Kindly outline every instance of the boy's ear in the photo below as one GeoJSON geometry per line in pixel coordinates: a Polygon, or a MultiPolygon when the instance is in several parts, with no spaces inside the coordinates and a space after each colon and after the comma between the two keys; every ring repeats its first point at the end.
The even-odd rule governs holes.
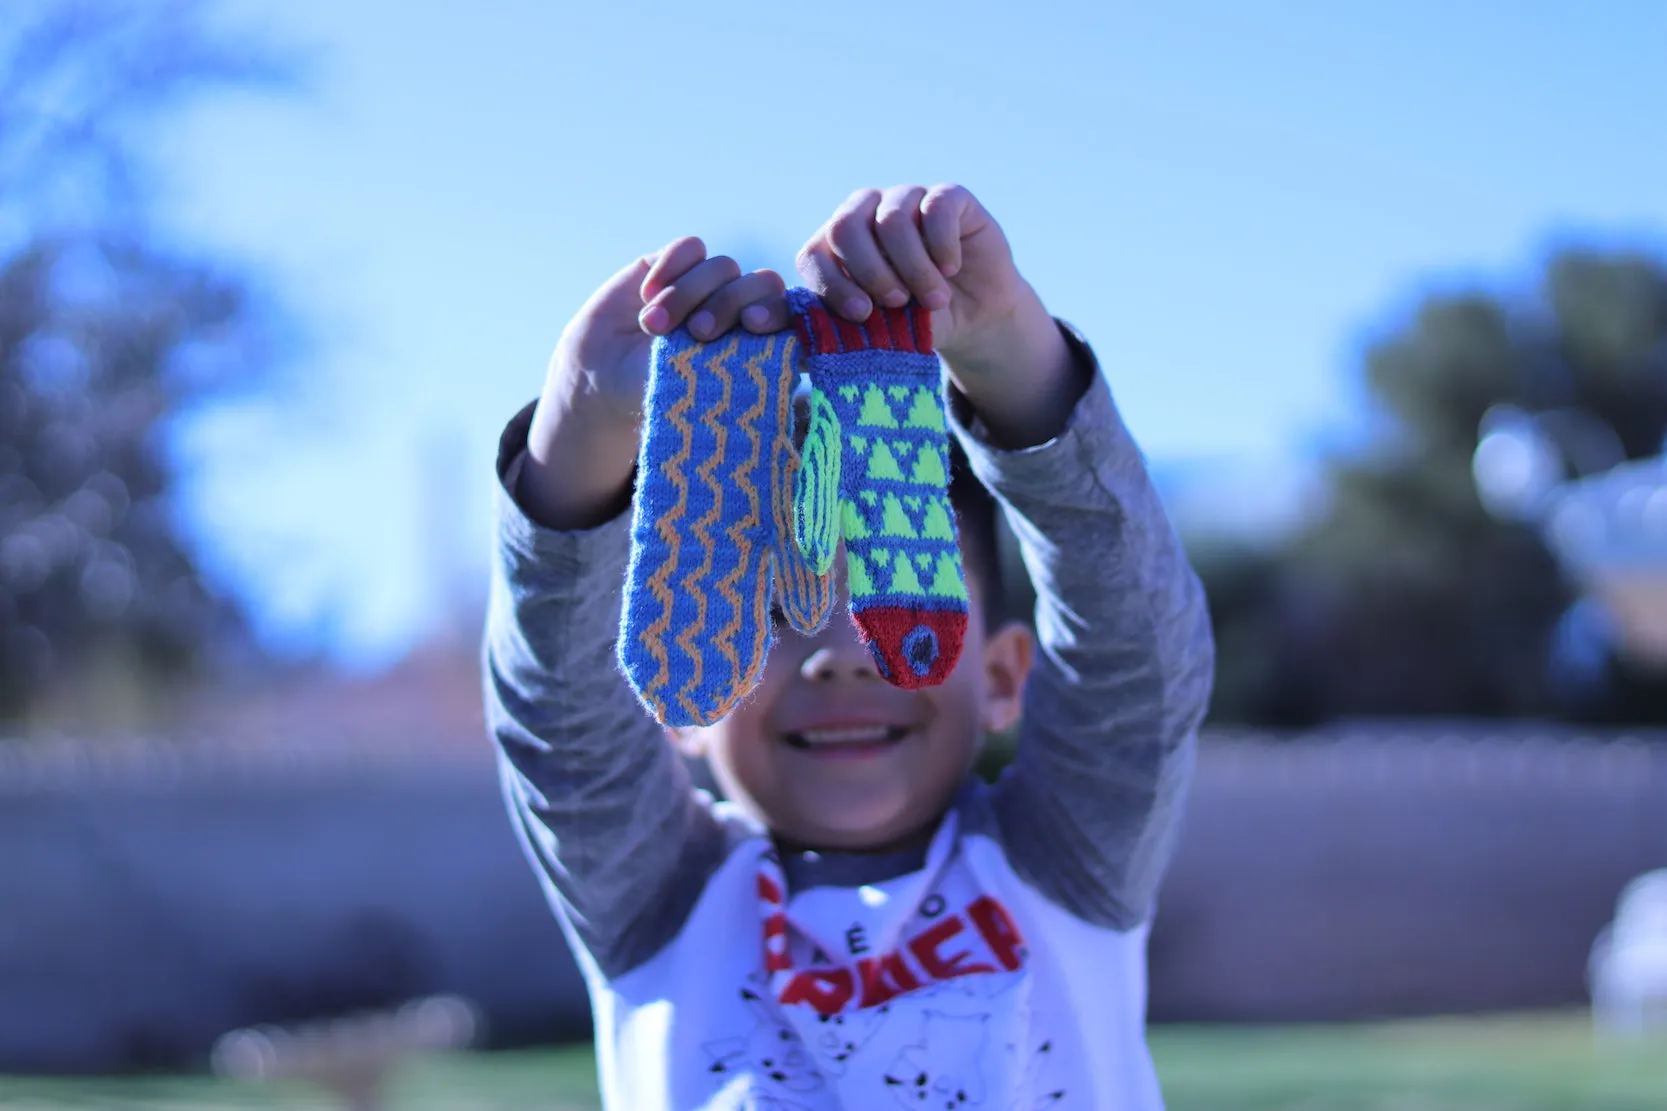
{"type": "Polygon", "coordinates": [[[1022,713],[1023,691],[1034,661],[1035,645],[1034,635],[1020,622],[1009,622],[996,632],[987,637],[984,648],[984,661],[986,685],[982,724],[988,732],[999,733],[1012,729],[1022,713]]]}
{"type": "Polygon", "coordinates": [[[665,733],[679,751],[687,757],[696,758],[704,757],[706,753],[706,745],[703,731],[694,728],[678,727],[666,727],[665,733]]]}

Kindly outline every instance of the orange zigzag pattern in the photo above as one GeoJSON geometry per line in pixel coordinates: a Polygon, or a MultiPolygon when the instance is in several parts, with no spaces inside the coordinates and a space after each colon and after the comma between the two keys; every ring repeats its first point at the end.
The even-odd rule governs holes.
{"type": "Polygon", "coordinates": [[[756,400],[738,419],[738,427],[749,439],[749,454],[732,472],[733,483],[746,497],[748,509],[725,533],[735,550],[736,560],[731,572],[717,585],[732,609],[730,620],[714,635],[714,644],[731,667],[733,700],[727,700],[722,712],[727,713],[754,685],[762,671],[765,658],[768,614],[759,612],[763,598],[750,534],[761,524],[760,492],[752,477],[758,468],[763,446],[759,422],[765,411],[769,395],[762,367],[774,345],[773,337],[762,351],[753,355],[744,366],[756,389],[756,400]],[[756,630],[751,653],[744,665],[734,646],[743,621],[743,604],[750,601],[753,609],[753,624],[756,630]],[[752,577],[754,590],[751,599],[745,599],[734,589],[743,576],[752,577]]]}
{"type": "Polygon", "coordinates": [[[710,509],[692,525],[691,531],[701,546],[702,563],[678,584],[691,595],[695,605],[695,619],[677,636],[677,642],[691,662],[690,676],[677,696],[687,714],[697,721],[707,721],[708,710],[688,697],[705,682],[704,657],[695,644],[705,631],[708,601],[699,584],[701,579],[710,573],[714,559],[714,541],[709,529],[722,517],[724,489],[713,477],[725,453],[728,429],[722,418],[727,415],[734,384],[725,365],[739,347],[739,339],[732,339],[728,345],[709,359],[706,368],[709,373],[715,373],[721,381],[722,391],[719,404],[703,416],[702,421],[712,431],[715,441],[713,453],[696,471],[712,492],[713,500],[710,509]]]}
{"type": "Polygon", "coordinates": [[[678,563],[681,542],[677,523],[686,514],[689,488],[683,471],[692,454],[693,427],[686,418],[694,403],[696,379],[693,350],[683,350],[674,355],[667,363],[682,380],[684,387],[681,397],[665,412],[666,422],[682,436],[678,449],[660,465],[662,472],[677,490],[677,500],[656,520],[656,531],[661,541],[667,545],[669,554],[646,583],[646,587],[661,605],[660,615],[641,632],[642,643],[658,666],[655,676],[641,687],[640,694],[660,721],[666,717],[664,700],[659,693],[671,676],[665,637],[672,623],[672,611],[675,597],[666,584],[678,563]]]}

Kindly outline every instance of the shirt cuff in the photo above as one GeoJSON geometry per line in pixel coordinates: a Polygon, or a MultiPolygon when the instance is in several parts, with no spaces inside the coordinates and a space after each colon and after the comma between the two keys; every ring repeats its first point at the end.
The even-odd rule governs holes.
{"type": "Polygon", "coordinates": [[[628,557],[631,513],[628,509],[594,528],[568,531],[550,529],[532,520],[514,495],[527,450],[528,437],[536,402],[529,403],[511,419],[500,438],[496,464],[497,484],[495,507],[499,548],[511,562],[537,565],[547,573],[573,576],[589,568],[621,568],[628,557]]]}
{"type": "Polygon", "coordinates": [[[1097,502],[1095,494],[1130,481],[1147,481],[1145,460],[1118,412],[1108,384],[1086,339],[1070,323],[1056,321],[1089,380],[1059,435],[1038,445],[1008,451],[991,445],[982,422],[969,400],[951,385],[948,408],[951,428],[965,453],[974,475],[990,490],[1003,498],[1039,499],[1049,502],[1075,500],[1072,493],[1080,493],[1097,502]]]}

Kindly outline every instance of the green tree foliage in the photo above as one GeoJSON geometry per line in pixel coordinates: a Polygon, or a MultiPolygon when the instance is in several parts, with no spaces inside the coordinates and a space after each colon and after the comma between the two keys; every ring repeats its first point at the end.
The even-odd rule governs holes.
{"type": "Polygon", "coordinates": [[[213,33],[202,4],[45,3],[10,5],[0,37],[0,226],[10,234],[0,239],[0,720],[37,718],[49,703],[98,698],[100,676],[120,674],[140,691],[156,690],[196,673],[215,649],[239,642],[243,629],[236,610],[205,587],[180,528],[165,451],[170,419],[216,393],[258,385],[275,354],[276,320],[249,274],[169,247],[147,223],[147,167],[136,151],[151,127],[190,96],[210,88],[274,83],[283,71],[273,60],[213,33]]]}
{"type": "MultiPolygon", "coordinates": [[[[1326,461],[1327,503],[1285,549],[1261,561],[1200,560],[1209,583],[1222,657],[1216,720],[1295,725],[1355,715],[1535,716],[1606,711],[1567,702],[1554,681],[1553,636],[1574,595],[1534,525],[1505,522],[1485,511],[1471,466],[1484,415],[1501,402],[1534,414],[1560,414],[1550,425],[1607,426],[1625,459],[1656,455],[1667,432],[1667,269],[1643,254],[1569,250],[1552,257],[1530,293],[1518,297],[1477,292],[1431,294],[1365,352],[1362,371],[1378,430],[1363,450],[1326,461]]],[[[1570,456],[1590,455],[1589,446],[1564,438],[1570,456]]],[[[1645,717],[1667,714],[1667,695],[1654,712],[1633,708],[1645,717]]]]}

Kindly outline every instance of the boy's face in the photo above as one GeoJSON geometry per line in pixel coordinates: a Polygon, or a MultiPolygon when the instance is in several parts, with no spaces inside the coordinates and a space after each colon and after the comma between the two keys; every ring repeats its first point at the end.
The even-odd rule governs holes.
{"type": "Polygon", "coordinates": [[[836,609],[822,633],[806,638],[782,623],[760,685],[743,705],[715,725],[675,733],[686,752],[706,756],[724,795],[756,816],[783,842],[795,848],[855,851],[897,848],[931,832],[969,770],[983,732],[1004,730],[1016,722],[1033,649],[1029,631],[1016,623],[992,634],[984,629],[976,575],[969,574],[969,621],[958,664],[942,685],[911,691],[894,687],[881,678],[847,614],[843,559],[838,559],[836,609]]]}

